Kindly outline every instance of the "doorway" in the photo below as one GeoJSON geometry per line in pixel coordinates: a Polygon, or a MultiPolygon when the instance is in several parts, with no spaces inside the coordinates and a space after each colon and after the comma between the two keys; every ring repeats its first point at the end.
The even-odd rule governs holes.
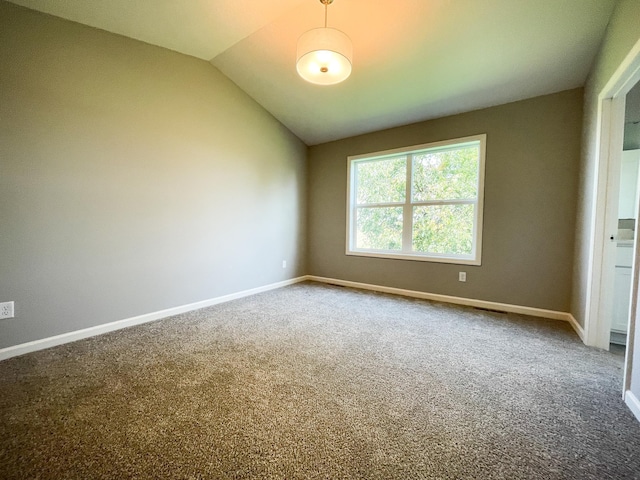
{"type": "MultiPolygon", "coordinates": [[[[586,313],[584,331],[585,344],[609,350],[614,306],[614,291],[616,256],[621,230],[618,216],[622,157],[624,138],[625,110],[627,96],[640,80],[640,40],[618,68],[598,97],[597,128],[598,133],[597,158],[593,187],[593,210],[586,313]]],[[[626,340],[625,367],[622,392],[626,402],[640,420],[640,411],[636,399],[630,391],[632,372],[636,378],[640,369],[640,363],[634,360],[635,332],[636,315],[638,311],[638,248],[640,244],[634,230],[632,244],[632,259],[630,281],[627,332],[626,340]],[[633,372],[634,363],[638,372],[633,372]]],[[[634,212],[638,210],[637,201],[634,212]]]]}
{"type": "Polygon", "coordinates": [[[613,290],[613,304],[610,337],[611,349],[619,351],[627,345],[628,328],[630,323],[633,270],[635,253],[634,246],[638,228],[638,206],[640,202],[640,186],[640,83],[638,83],[626,94],[625,101],[623,139],[619,185],[617,234],[615,238],[616,247],[613,290]]]}

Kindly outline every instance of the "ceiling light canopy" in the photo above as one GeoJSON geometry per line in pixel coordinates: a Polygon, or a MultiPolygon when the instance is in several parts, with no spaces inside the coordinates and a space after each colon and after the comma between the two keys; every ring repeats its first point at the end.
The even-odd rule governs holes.
{"type": "Polygon", "coordinates": [[[327,7],[334,0],[319,0],[325,7],[325,26],[307,31],[299,38],[297,48],[297,60],[296,67],[300,76],[308,82],[320,85],[330,85],[339,83],[348,78],[352,70],[352,60],[353,50],[351,41],[348,36],[339,30],[327,27],[327,7]]]}

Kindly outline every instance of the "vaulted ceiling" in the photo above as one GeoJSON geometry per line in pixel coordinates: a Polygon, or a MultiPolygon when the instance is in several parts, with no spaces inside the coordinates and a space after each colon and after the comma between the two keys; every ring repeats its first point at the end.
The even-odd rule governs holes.
{"type": "Polygon", "coordinates": [[[317,0],[11,0],[17,4],[200,58],[212,63],[306,143],[311,145],[372,131],[559,91],[583,85],[617,0],[335,0],[328,10],[329,25],[341,30],[352,38],[354,49],[353,73],[345,82],[332,86],[318,86],[307,83],[298,76],[295,69],[296,41],[306,31],[324,24],[324,6],[317,0]]]}

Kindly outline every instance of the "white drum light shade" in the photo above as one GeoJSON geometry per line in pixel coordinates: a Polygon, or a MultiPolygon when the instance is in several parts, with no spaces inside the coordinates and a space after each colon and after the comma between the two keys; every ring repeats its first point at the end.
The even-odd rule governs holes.
{"type": "Polygon", "coordinates": [[[296,65],[299,75],[309,82],[321,85],[330,85],[339,83],[348,78],[352,70],[352,60],[353,50],[351,41],[347,35],[336,29],[326,28],[317,28],[306,32],[299,38],[297,48],[297,60],[296,65]]]}

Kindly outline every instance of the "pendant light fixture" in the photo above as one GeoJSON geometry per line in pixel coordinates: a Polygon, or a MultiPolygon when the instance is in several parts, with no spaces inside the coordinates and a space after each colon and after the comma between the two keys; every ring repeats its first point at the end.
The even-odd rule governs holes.
{"type": "Polygon", "coordinates": [[[339,30],[327,27],[327,8],[334,0],[319,0],[325,7],[325,23],[323,28],[318,28],[307,31],[299,38],[297,46],[297,59],[296,66],[298,74],[307,81],[319,85],[330,85],[342,82],[351,75],[353,50],[351,41],[348,36],[339,30]]]}

